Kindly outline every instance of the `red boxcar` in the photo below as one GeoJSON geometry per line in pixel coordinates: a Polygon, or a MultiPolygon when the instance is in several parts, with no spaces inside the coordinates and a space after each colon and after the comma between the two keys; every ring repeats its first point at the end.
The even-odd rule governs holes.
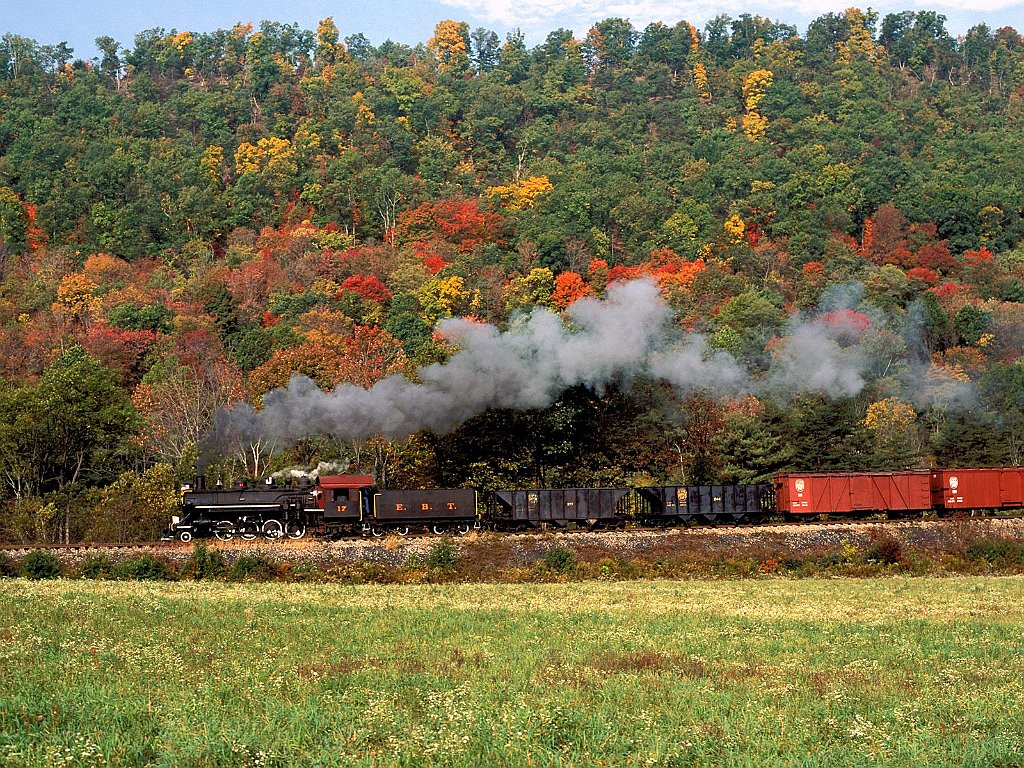
{"type": "Polygon", "coordinates": [[[931,474],[928,470],[899,472],[795,473],[778,475],[775,480],[776,506],[779,512],[791,514],[845,514],[857,512],[897,512],[927,510],[932,507],[932,493],[931,474]]]}
{"type": "Polygon", "coordinates": [[[937,508],[951,510],[973,510],[1024,507],[1024,468],[1018,467],[1003,468],[951,469],[937,469],[932,471],[933,502],[937,508]]]}

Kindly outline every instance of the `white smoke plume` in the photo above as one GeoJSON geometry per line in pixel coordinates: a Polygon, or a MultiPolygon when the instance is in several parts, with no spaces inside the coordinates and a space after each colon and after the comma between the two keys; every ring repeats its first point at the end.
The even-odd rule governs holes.
{"type": "Polygon", "coordinates": [[[822,393],[832,398],[854,396],[865,387],[864,371],[867,365],[856,328],[843,321],[843,315],[830,314],[806,320],[795,317],[790,320],[787,334],[776,348],[764,387],[772,394],[791,395],[822,393]]]}
{"type": "Polygon", "coordinates": [[[646,373],[651,356],[667,341],[673,314],[661,299],[657,287],[652,281],[640,280],[611,286],[606,299],[584,298],[574,303],[566,312],[570,325],[552,311],[540,309],[516,320],[508,331],[461,319],[441,321],[438,331],[460,349],[447,362],[420,368],[417,383],[395,374],[367,389],[343,383],[332,392],[323,392],[308,377],[294,376],[287,386],[265,394],[259,413],[244,403],[221,415],[219,431],[237,434],[263,434],[287,444],[312,432],[322,432],[345,440],[376,435],[397,439],[424,429],[441,433],[490,408],[534,409],[550,406],[565,389],[581,384],[598,390],[616,380],[646,373]]]}
{"type": "Polygon", "coordinates": [[[326,393],[307,377],[295,375],[287,386],[265,394],[260,412],[244,403],[218,416],[217,442],[249,435],[266,437],[281,446],[318,432],[342,439],[359,439],[377,435],[398,439],[422,430],[444,433],[488,409],[537,409],[549,406],[567,389],[580,384],[599,391],[611,384],[641,377],[665,381],[682,395],[700,390],[721,398],[746,393],[780,396],[820,393],[830,396],[852,396],[864,387],[865,357],[859,346],[859,336],[833,319],[791,319],[787,337],[776,346],[768,373],[756,378],[728,352],[709,349],[703,335],[682,333],[654,282],[644,279],[610,285],[605,299],[582,298],[566,310],[566,319],[544,308],[514,320],[509,330],[460,319],[444,320],[437,330],[460,349],[446,362],[420,368],[417,383],[395,374],[366,389],[345,383],[326,393]]]}

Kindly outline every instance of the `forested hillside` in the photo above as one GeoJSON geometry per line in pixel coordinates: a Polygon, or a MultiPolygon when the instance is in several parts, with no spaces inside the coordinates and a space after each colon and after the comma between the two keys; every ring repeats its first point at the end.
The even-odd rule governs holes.
{"type": "Polygon", "coordinates": [[[423,45],[375,44],[326,18],[315,31],[272,21],[208,33],[146,30],[128,44],[99,37],[100,58],[82,62],[70,49],[9,35],[0,38],[0,416],[1,536],[21,540],[148,537],[163,525],[174,499],[174,479],[189,476],[200,454],[223,479],[327,462],[395,486],[576,485],[754,480],[781,469],[840,469],[1021,463],[1024,427],[1024,40],[1015,29],[978,26],[955,40],[934,11],[878,15],[854,9],[817,18],[807,30],[753,16],[637,29],[623,19],[606,19],[587,31],[555,30],[539,46],[446,20],[423,45]],[[559,344],[573,347],[601,370],[551,371],[559,344]],[[511,399],[507,382],[517,366],[546,390],[511,399]],[[388,397],[423,403],[423,418],[394,422],[388,397]],[[299,394],[333,411],[323,424],[288,406],[299,394]],[[643,352],[643,360],[604,360],[608,340],[643,352]],[[642,345],[630,342],[635,315],[650,321],[642,345]],[[355,402],[381,418],[344,411],[355,402]]]}

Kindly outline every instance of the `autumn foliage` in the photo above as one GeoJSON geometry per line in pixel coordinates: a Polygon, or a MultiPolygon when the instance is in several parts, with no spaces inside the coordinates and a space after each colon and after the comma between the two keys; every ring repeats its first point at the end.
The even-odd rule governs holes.
{"type": "Polygon", "coordinates": [[[260,398],[302,373],[327,390],[346,384],[362,387],[445,360],[457,351],[437,330],[448,317],[471,317],[505,331],[523,314],[551,311],[554,324],[576,300],[605,297],[614,284],[642,278],[658,286],[675,334],[693,333],[696,365],[729,356],[751,377],[760,398],[720,402],[710,394],[639,379],[600,391],[571,390],[547,410],[484,414],[450,436],[362,444],[311,440],[259,458],[222,455],[224,474],[332,461],[414,483],[629,483],[639,478],[758,482],[777,470],[1024,462],[1024,178],[1019,169],[1024,43],[1016,29],[981,25],[952,37],[942,15],[922,9],[882,15],[853,8],[814,19],[806,29],[750,14],[636,28],[625,17],[597,21],[589,31],[556,30],[537,44],[443,19],[423,46],[373,42],[329,17],[311,31],[290,25],[242,23],[221,31],[147,30],[123,43],[106,37],[94,61],[16,35],[0,38],[0,396],[0,530],[26,498],[9,479],[28,465],[13,415],[70,359],[122,408],[124,434],[72,489],[47,488],[38,509],[114,481],[113,473],[167,461],[181,475],[194,463],[217,409],[260,398]],[[858,392],[840,397],[792,391],[768,394],[794,327],[806,330],[823,370],[837,360],[855,368],[858,392]]]}

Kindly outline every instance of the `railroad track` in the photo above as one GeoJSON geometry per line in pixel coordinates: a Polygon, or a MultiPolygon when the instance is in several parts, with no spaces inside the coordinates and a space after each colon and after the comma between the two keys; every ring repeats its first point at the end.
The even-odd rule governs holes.
{"type": "MultiPolygon", "coordinates": [[[[702,524],[686,526],[637,526],[618,529],[598,528],[553,529],[516,532],[484,531],[489,537],[506,538],[533,538],[542,537],[554,532],[570,538],[590,533],[596,533],[626,536],[647,533],[665,533],[673,531],[727,532],[736,531],[755,533],[760,529],[776,530],[797,528],[810,531],[835,528],[852,529],[860,527],[886,527],[903,528],[926,523],[945,524],[1024,519],[1024,513],[979,516],[909,518],[905,519],[842,519],[810,521],[771,521],[755,524],[739,523],[702,524]]],[[[185,543],[175,540],[137,543],[10,544],[0,544],[0,552],[14,553],[41,550],[79,552],[119,550],[125,552],[190,551],[195,542],[185,543]]],[[[210,544],[234,547],[270,546],[288,548],[306,548],[315,543],[374,541],[382,543],[386,537],[353,536],[332,538],[309,537],[299,540],[258,538],[253,540],[234,539],[224,542],[213,539],[199,540],[210,544]]],[[[428,533],[412,533],[399,538],[404,541],[438,540],[444,537],[428,533]]]]}
{"type": "Polygon", "coordinates": [[[37,550],[72,551],[106,550],[144,551],[162,549],[189,548],[188,545],[172,542],[126,543],[103,543],[93,542],[91,543],[57,544],[0,544],[0,552],[13,552],[37,550]]]}

